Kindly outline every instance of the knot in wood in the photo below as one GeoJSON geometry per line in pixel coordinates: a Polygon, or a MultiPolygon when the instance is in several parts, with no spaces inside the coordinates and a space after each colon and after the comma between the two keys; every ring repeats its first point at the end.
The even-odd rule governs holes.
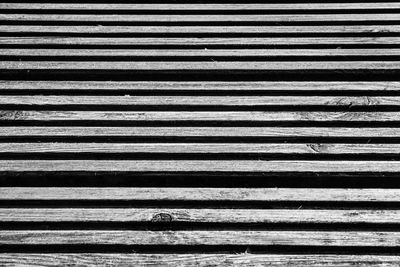
{"type": "Polygon", "coordinates": [[[151,221],[154,222],[171,222],[172,220],[172,216],[170,214],[164,213],[158,213],[160,214],[155,214],[152,219],[151,221]]]}

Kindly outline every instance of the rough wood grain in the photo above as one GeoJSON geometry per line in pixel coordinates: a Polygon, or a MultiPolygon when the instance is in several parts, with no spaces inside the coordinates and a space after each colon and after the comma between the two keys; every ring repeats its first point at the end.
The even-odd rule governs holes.
{"type": "Polygon", "coordinates": [[[35,127],[21,127],[0,127],[0,136],[6,137],[29,136],[49,136],[66,137],[70,136],[85,137],[119,137],[137,137],[142,136],[165,137],[169,136],[174,137],[273,137],[343,137],[362,138],[383,137],[388,138],[399,137],[399,132],[397,128],[388,127],[372,128],[355,128],[351,127],[347,128],[339,127],[35,127]]]}
{"type": "Polygon", "coordinates": [[[110,96],[98,95],[94,96],[86,95],[73,96],[65,95],[54,96],[50,95],[20,95],[16,96],[12,95],[2,95],[0,99],[0,105],[84,105],[88,106],[93,105],[111,105],[122,106],[127,105],[131,106],[138,105],[166,105],[213,106],[228,106],[232,107],[239,106],[281,106],[294,105],[305,106],[310,105],[333,106],[374,106],[389,105],[400,106],[400,97],[396,96],[361,96],[357,97],[341,96],[132,96],[128,95],[122,96],[110,96]]]}
{"type": "Polygon", "coordinates": [[[90,26],[70,25],[66,26],[44,25],[0,25],[0,32],[19,32],[74,33],[127,33],[190,33],[194,34],[199,33],[256,33],[260,34],[263,33],[369,33],[373,34],[386,33],[396,33],[400,31],[400,26],[396,25],[351,25],[331,26],[327,25],[323,26],[242,26],[159,26],[118,26],[96,25],[90,26]]]}
{"type": "Polygon", "coordinates": [[[60,121],[64,120],[73,121],[77,120],[92,121],[267,121],[361,121],[385,121],[389,122],[394,121],[400,121],[400,112],[324,112],[320,111],[316,112],[310,112],[300,111],[296,112],[276,111],[217,111],[179,111],[175,112],[169,111],[162,112],[152,111],[48,111],[12,110],[0,110],[0,120],[27,120],[50,121],[60,121]]]}
{"type": "Polygon", "coordinates": [[[400,161],[319,161],[295,160],[291,161],[279,160],[210,160],[126,160],[0,160],[0,171],[7,172],[27,172],[31,171],[46,172],[62,171],[66,172],[71,171],[97,172],[97,171],[120,172],[226,172],[262,172],[266,173],[271,172],[331,172],[338,173],[347,172],[351,173],[366,172],[400,172],[400,161]]]}
{"type": "Polygon", "coordinates": [[[165,188],[161,187],[149,188],[132,188],[126,187],[114,188],[94,187],[96,188],[62,187],[0,187],[0,200],[104,200],[123,200],[127,201],[138,200],[150,200],[163,201],[167,200],[180,201],[265,201],[269,202],[274,201],[287,201],[291,202],[314,201],[357,202],[391,202],[395,203],[400,201],[400,189],[356,189],[310,188],[165,188]]]}
{"type": "Polygon", "coordinates": [[[400,232],[382,232],[376,231],[372,232],[362,231],[133,231],[79,230],[70,230],[66,231],[52,230],[14,230],[0,231],[0,244],[19,245],[23,245],[36,244],[40,245],[73,244],[112,244],[135,245],[243,245],[276,245],[303,246],[335,246],[350,247],[354,246],[375,247],[399,247],[400,241],[400,232]]]}
{"type": "Polygon", "coordinates": [[[222,4],[198,4],[194,3],[182,4],[146,4],[126,3],[122,4],[108,3],[103,4],[93,3],[35,3],[34,5],[26,3],[0,3],[0,9],[6,9],[17,10],[21,9],[34,10],[48,10],[52,9],[61,10],[132,10],[261,10],[333,10],[354,9],[358,10],[379,9],[399,9],[400,7],[399,3],[393,2],[382,2],[374,3],[366,2],[361,4],[357,3],[289,3],[276,4],[270,3],[256,4],[252,3],[240,4],[232,4],[228,3],[222,4]]]}
{"type": "MultiPolygon", "coordinates": [[[[153,38],[141,37],[143,38],[125,37],[117,38],[95,37],[61,37],[53,36],[45,37],[0,37],[0,44],[12,47],[12,45],[94,45],[98,46],[111,45],[115,46],[122,45],[126,46],[128,45],[135,46],[166,45],[205,46],[220,45],[240,45],[244,46],[249,45],[265,46],[284,45],[289,47],[292,45],[336,45],[339,47],[342,45],[396,45],[400,42],[400,37],[257,37],[217,38],[191,38],[187,37],[153,38]]],[[[208,47],[200,47],[203,49],[208,47]]]]}
{"type": "Polygon", "coordinates": [[[399,21],[399,14],[382,14],[378,13],[376,14],[370,13],[372,14],[303,14],[299,15],[295,14],[271,15],[244,15],[240,14],[232,15],[155,15],[130,15],[116,14],[112,15],[98,14],[0,14],[0,20],[5,21],[76,21],[116,22],[202,22],[246,22],[250,21],[257,22],[299,22],[340,21],[366,21],[370,22],[377,21],[399,21]]]}
{"type": "Polygon", "coordinates": [[[199,223],[314,223],[364,223],[395,224],[399,222],[400,218],[400,210],[368,210],[360,209],[342,210],[276,209],[172,209],[160,208],[156,209],[152,208],[0,208],[0,222],[151,222],[156,223],[161,221],[168,222],[199,223]]]}
{"type": "Polygon", "coordinates": [[[19,80],[15,81],[7,80],[0,80],[0,90],[4,91],[7,90],[57,90],[78,90],[127,90],[138,91],[149,90],[153,91],[160,90],[204,91],[244,91],[248,90],[265,91],[313,91],[317,92],[334,91],[356,91],[360,93],[363,91],[378,91],[382,93],[394,91],[396,92],[400,90],[400,82],[391,81],[355,82],[334,82],[330,81],[318,82],[309,81],[305,82],[286,82],[250,81],[220,82],[200,81],[194,82],[172,81],[137,81],[74,81],[70,80],[66,81],[33,81],[19,80]]]}
{"type": "Polygon", "coordinates": [[[248,143],[244,144],[238,143],[93,143],[78,143],[46,142],[24,143],[16,143],[0,143],[0,153],[184,153],[194,153],[198,154],[219,153],[249,153],[294,154],[390,154],[396,154],[400,153],[400,144],[352,144],[320,143],[305,143],[301,144],[285,143],[248,143]]]}

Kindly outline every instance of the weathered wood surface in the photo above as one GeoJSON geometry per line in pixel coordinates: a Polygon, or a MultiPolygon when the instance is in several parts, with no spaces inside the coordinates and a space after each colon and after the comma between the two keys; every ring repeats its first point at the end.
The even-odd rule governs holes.
{"type": "MultiPolygon", "coordinates": [[[[273,138],[278,137],[341,137],[364,138],[380,137],[391,138],[399,137],[399,132],[397,128],[387,127],[374,128],[332,127],[36,127],[38,126],[27,127],[20,126],[18,127],[0,127],[0,136],[5,137],[17,137],[26,136],[39,137],[50,136],[65,137],[69,136],[84,137],[141,137],[145,136],[162,137],[257,137],[269,137],[273,138]]],[[[10,117],[15,115],[6,115],[10,117]]]]}
{"type": "Polygon", "coordinates": [[[115,230],[111,231],[107,230],[35,230],[31,231],[27,230],[0,230],[0,244],[19,245],[27,245],[31,244],[46,245],[69,244],[97,244],[146,245],[276,245],[303,246],[335,246],[350,247],[354,246],[371,247],[400,247],[400,233],[389,231],[373,231],[369,232],[365,231],[228,231],[224,230],[218,231],[137,231],[125,230],[127,231],[115,230]]]}
{"type": "Polygon", "coordinates": [[[0,222],[111,222],[160,222],[161,220],[169,222],[200,223],[314,223],[364,223],[395,224],[400,221],[400,210],[370,210],[364,209],[338,210],[280,209],[186,209],[122,208],[11,208],[0,208],[0,222]]]}
{"type": "Polygon", "coordinates": [[[396,154],[400,153],[400,144],[354,144],[321,143],[220,143],[100,143],[78,143],[46,142],[16,143],[0,143],[0,153],[184,153],[201,153],[205,154],[222,153],[256,153],[279,154],[376,154],[396,154]]]}
{"type": "MultiPolygon", "coordinates": [[[[0,44],[9,46],[16,45],[94,45],[99,46],[112,45],[116,46],[121,45],[149,46],[150,45],[168,45],[185,46],[201,46],[224,45],[251,45],[264,46],[283,45],[287,46],[296,45],[338,45],[397,45],[400,41],[400,37],[246,37],[215,38],[191,37],[184,37],[156,38],[144,37],[140,38],[130,37],[113,38],[99,37],[60,37],[56,36],[46,37],[0,37],[0,44]]],[[[354,63],[363,63],[363,61],[354,63]]]]}
{"type": "Polygon", "coordinates": [[[83,105],[87,106],[94,105],[113,105],[120,106],[127,105],[131,106],[138,105],[164,105],[168,106],[179,105],[204,106],[228,106],[232,107],[239,106],[289,106],[293,105],[304,106],[310,105],[333,106],[382,106],[387,105],[400,106],[400,96],[360,96],[356,97],[344,96],[135,96],[131,95],[119,96],[112,96],[96,95],[98,96],[82,95],[75,96],[63,95],[58,96],[50,95],[17,95],[2,95],[0,99],[0,105],[83,105]]]}
{"type": "Polygon", "coordinates": [[[400,189],[380,189],[376,188],[370,189],[303,188],[165,188],[161,187],[151,188],[143,188],[121,187],[105,188],[99,187],[95,188],[69,187],[0,187],[0,200],[109,200],[123,200],[127,201],[136,200],[149,200],[164,201],[168,200],[177,201],[236,201],[240,202],[249,201],[289,201],[287,202],[316,201],[351,202],[390,202],[395,203],[400,201],[400,189]]]}
{"type": "Polygon", "coordinates": [[[248,111],[244,112],[238,111],[178,111],[174,112],[170,111],[161,112],[155,111],[46,111],[14,110],[2,110],[0,113],[0,120],[31,120],[46,121],[73,120],[112,121],[361,121],[365,122],[368,121],[400,121],[400,112],[346,112],[324,112],[320,111],[316,112],[299,111],[295,112],[277,111],[248,111]]]}
{"type": "Polygon", "coordinates": [[[102,4],[96,3],[37,3],[33,4],[23,3],[0,3],[0,9],[6,9],[17,10],[21,9],[34,10],[52,10],[50,9],[70,10],[142,10],[146,11],[151,10],[229,10],[256,10],[258,11],[267,10],[335,10],[340,11],[344,9],[350,9],[361,10],[374,9],[383,10],[398,9],[400,8],[400,4],[395,2],[379,2],[375,3],[370,3],[296,3],[283,3],[279,4],[270,3],[256,4],[252,3],[240,4],[233,4],[229,3],[219,4],[198,4],[194,3],[182,4],[170,4],[122,3],[124,4],[106,3],[102,4]]]}
{"type": "Polygon", "coordinates": [[[320,26],[278,26],[274,25],[270,26],[188,26],[123,26],[92,25],[90,26],[74,25],[58,26],[54,25],[0,25],[0,32],[26,33],[27,32],[36,33],[40,32],[53,33],[78,33],[82,34],[95,33],[105,33],[109,34],[124,33],[190,33],[194,34],[203,33],[252,33],[256,34],[267,33],[271,34],[276,33],[294,34],[299,33],[352,33],[379,34],[398,33],[400,30],[400,26],[396,25],[348,25],[332,26],[328,25],[320,26]]]}
{"type": "Polygon", "coordinates": [[[400,90],[400,82],[392,81],[354,82],[338,81],[334,82],[330,81],[318,82],[314,81],[306,82],[252,81],[223,82],[201,81],[190,82],[178,81],[97,81],[36,81],[22,80],[18,81],[6,80],[0,80],[0,91],[13,90],[29,90],[33,92],[37,90],[55,90],[56,92],[60,90],[75,90],[79,92],[81,90],[127,90],[138,91],[149,90],[153,91],[160,90],[202,91],[244,91],[248,90],[265,91],[315,91],[317,95],[318,92],[341,91],[355,91],[360,94],[364,91],[379,91],[380,93],[391,92],[396,92],[400,90]]]}
{"type": "Polygon", "coordinates": [[[69,253],[64,254],[56,253],[52,254],[26,253],[2,253],[0,256],[0,261],[8,266],[57,266],[68,265],[91,266],[113,266],[117,265],[154,266],[171,266],[175,267],[192,266],[208,267],[209,266],[219,266],[223,267],[232,266],[280,266],[284,267],[291,266],[305,266],[309,267],[332,266],[342,267],[355,266],[376,266],[383,267],[398,266],[400,263],[400,257],[393,255],[345,255],[323,254],[252,254],[248,253],[236,254],[162,254],[115,253],[113,254],[101,253],[69,253]]]}
{"type": "Polygon", "coordinates": [[[118,14],[114,15],[102,14],[0,14],[0,20],[5,21],[62,21],[111,22],[160,22],[161,25],[164,22],[250,22],[301,22],[305,21],[309,22],[332,21],[366,21],[370,22],[381,21],[390,21],[397,22],[399,19],[399,14],[382,14],[378,13],[374,14],[369,14],[295,14],[265,15],[261,14],[253,15],[243,14],[229,15],[222,14],[216,15],[140,15],[130,15],[118,14]]]}
{"type": "Polygon", "coordinates": [[[66,171],[85,171],[90,172],[107,171],[157,172],[224,172],[228,171],[235,172],[305,172],[334,172],[338,173],[347,172],[353,173],[366,172],[400,172],[400,161],[354,161],[348,160],[344,161],[294,160],[0,160],[0,171],[18,172],[31,171],[42,171],[47,172],[66,171]]]}

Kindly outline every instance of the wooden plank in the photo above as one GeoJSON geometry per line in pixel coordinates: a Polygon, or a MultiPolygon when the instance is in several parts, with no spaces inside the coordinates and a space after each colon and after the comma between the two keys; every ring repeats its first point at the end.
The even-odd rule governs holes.
{"type": "Polygon", "coordinates": [[[362,138],[383,137],[387,138],[394,137],[400,137],[398,129],[391,127],[369,128],[364,128],[322,127],[0,127],[0,136],[7,137],[30,136],[52,136],[65,137],[69,136],[86,137],[111,137],[115,136],[132,137],[146,136],[159,137],[165,137],[169,136],[174,137],[345,137],[362,138]]]}
{"type": "Polygon", "coordinates": [[[110,244],[133,245],[265,245],[314,246],[338,246],[349,247],[353,246],[374,247],[399,247],[400,241],[400,232],[382,232],[350,231],[135,231],[77,230],[60,231],[58,230],[36,230],[32,231],[26,230],[10,230],[6,231],[0,231],[0,244],[15,245],[24,245],[35,244],[39,245],[76,244],[110,244]]]}
{"type": "Polygon", "coordinates": [[[316,201],[323,202],[327,201],[342,202],[368,202],[372,203],[381,202],[387,202],[396,203],[400,201],[400,189],[353,189],[331,188],[180,188],[165,188],[161,187],[151,188],[114,187],[110,188],[104,187],[61,187],[0,187],[0,200],[67,200],[112,200],[135,201],[145,201],[149,200],[156,201],[233,201],[237,202],[254,201],[265,201],[269,202],[278,201],[299,202],[316,201]]]}
{"type": "Polygon", "coordinates": [[[314,91],[318,92],[333,91],[356,91],[360,93],[363,91],[380,91],[384,93],[388,91],[394,91],[396,92],[400,90],[400,82],[386,81],[378,82],[332,82],[328,81],[320,82],[256,82],[252,81],[246,82],[239,81],[231,82],[209,82],[205,81],[191,82],[168,82],[153,81],[149,82],[143,81],[85,81],[22,81],[0,80],[0,90],[4,91],[9,90],[67,90],[135,90],[139,91],[148,90],[171,90],[194,91],[244,91],[248,90],[267,91],[314,91]]]}
{"type": "Polygon", "coordinates": [[[333,26],[329,25],[319,26],[119,26],[93,25],[89,26],[73,25],[64,26],[46,25],[0,25],[0,32],[16,33],[23,32],[69,33],[99,33],[106,34],[110,33],[115,34],[119,33],[123,34],[136,33],[190,33],[194,34],[199,33],[252,33],[257,34],[288,33],[369,33],[373,34],[386,33],[398,33],[400,30],[400,26],[396,25],[347,25],[333,26]]]}
{"type": "Polygon", "coordinates": [[[153,71],[174,70],[181,70],[185,71],[192,70],[204,70],[208,71],[219,70],[235,70],[272,71],[276,70],[280,71],[291,70],[396,70],[400,69],[400,62],[398,61],[304,61],[294,61],[290,62],[280,61],[273,62],[239,61],[233,62],[225,61],[203,61],[199,62],[181,61],[174,62],[172,61],[139,61],[131,62],[109,61],[15,61],[2,61],[0,64],[0,69],[9,70],[115,70],[128,71],[149,70],[153,71]]]}
{"type": "Polygon", "coordinates": [[[0,105],[36,105],[40,106],[45,105],[84,105],[89,106],[94,105],[133,106],[137,105],[154,106],[162,105],[169,106],[181,105],[188,106],[219,106],[223,107],[252,106],[305,106],[312,105],[335,106],[383,106],[387,105],[396,106],[400,105],[400,96],[360,96],[356,97],[344,96],[132,96],[128,95],[120,96],[104,96],[98,95],[94,96],[86,95],[73,96],[65,95],[45,95],[20,95],[16,96],[12,95],[2,95],[0,99],[0,105]]]}
{"type": "Polygon", "coordinates": [[[269,3],[261,4],[255,4],[251,3],[247,4],[198,4],[194,3],[184,4],[141,4],[129,3],[119,4],[109,3],[105,4],[87,3],[37,3],[33,4],[23,3],[0,3],[0,9],[6,9],[17,10],[21,9],[34,10],[49,10],[53,9],[68,10],[261,10],[328,10],[336,10],[340,11],[346,9],[366,10],[371,9],[384,10],[389,9],[400,9],[400,4],[395,2],[382,2],[372,3],[366,2],[364,3],[309,3],[273,4],[269,3]]]}
{"type": "Polygon", "coordinates": [[[400,153],[400,144],[356,144],[310,143],[306,144],[280,143],[193,143],[68,143],[48,143],[44,142],[30,143],[13,143],[0,143],[0,153],[185,153],[207,154],[210,153],[255,153],[300,154],[395,154],[400,153]]]}
{"type": "Polygon", "coordinates": [[[265,172],[333,172],[338,173],[347,172],[351,173],[366,172],[400,172],[400,161],[345,161],[293,160],[291,161],[285,160],[188,160],[0,160],[0,171],[5,172],[38,172],[75,171],[94,172],[98,171],[113,172],[265,172]]]}
{"type": "Polygon", "coordinates": [[[191,49],[181,50],[177,49],[171,50],[161,49],[157,50],[151,49],[136,50],[128,49],[42,49],[0,49],[0,56],[27,57],[25,56],[35,57],[39,56],[44,57],[51,57],[55,56],[62,57],[80,57],[84,58],[91,57],[108,57],[112,60],[115,57],[202,57],[266,57],[289,56],[307,57],[310,56],[370,56],[400,56],[400,49],[235,49],[191,49]]]}
{"type": "Polygon", "coordinates": [[[400,20],[400,15],[391,13],[385,14],[376,13],[376,14],[371,13],[369,14],[306,14],[260,15],[244,15],[240,14],[230,15],[221,14],[219,15],[130,15],[118,14],[114,15],[100,14],[0,14],[0,20],[5,21],[67,21],[74,22],[78,21],[87,22],[247,22],[251,21],[256,22],[306,22],[347,21],[366,21],[370,22],[377,21],[391,21],[396,22],[400,20]]]}
{"type": "Polygon", "coordinates": [[[366,223],[395,224],[399,222],[400,218],[400,210],[385,210],[347,209],[343,210],[281,209],[197,209],[141,208],[0,208],[0,222],[112,222],[160,222],[160,220],[169,222],[186,223],[314,223],[366,223]]]}
{"type": "Polygon", "coordinates": [[[389,122],[396,121],[400,121],[400,112],[308,112],[302,111],[294,112],[272,111],[253,111],[249,112],[223,111],[181,111],[173,112],[167,111],[163,112],[153,111],[47,111],[11,110],[2,110],[0,113],[0,120],[27,120],[50,121],[60,121],[64,120],[71,121],[81,120],[102,121],[266,121],[338,121],[376,121],[384,121],[389,122]]]}
{"type": "Polygon", "coordinates": [[[0,264],[10,266],[64,266],[68,265],[85,266],[108,266],[126,266],[130,265],[139,266],[197,266],[201,267],[218,266],[224,267],[233,266],[248,266],[252,267],[268,265],[279,266],[283,267],[292,266],[318,267],[325,266],[347,267],[350,266],[363,266],[394,267],[400,265],[400,257],[393,255],[362,255],[306,254],[297,255],[293,254],[252,254],[248,253],[236,254],[164,254],[151,254],[125,253],[121,254],[117,253],[110,254],[104,253],[68,253],[64,254],[56,253],[47,254],[33,253],[2,253],[0,256],[0,264]]]}
{"type": "Polygon", "coordinates": [[[154,38],[144,37],[140,38],[130,37],[113,38],[91,37],[59,37],[55,36],[47,37],[0,37],[0,44],[5,45],[93,45],[101,46],[108,45],[125,45],[138,46],[161,45],[209,46],[216,45],[239,45],[243,46],[250,45],[262,45],[266,46],[279,45],[283,45],[287,46],[294,45],[357,45],[397,45],[400,41],[400,37],[246,37],[219,38],[193,37],[184,37],[154,38]]]}

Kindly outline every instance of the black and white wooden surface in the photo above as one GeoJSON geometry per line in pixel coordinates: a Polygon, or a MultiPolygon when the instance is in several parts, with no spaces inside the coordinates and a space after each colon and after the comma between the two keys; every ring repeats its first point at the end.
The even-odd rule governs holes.
{"type": "Polygon", "coordinates": [[[322,1],[312,0],[262,1],[192,0],[140,1],[72,1],[9,1],[0,2],[0,266],[58,266],[62,265],[107,266],[400,266],[400,1],[322,1]]]}

